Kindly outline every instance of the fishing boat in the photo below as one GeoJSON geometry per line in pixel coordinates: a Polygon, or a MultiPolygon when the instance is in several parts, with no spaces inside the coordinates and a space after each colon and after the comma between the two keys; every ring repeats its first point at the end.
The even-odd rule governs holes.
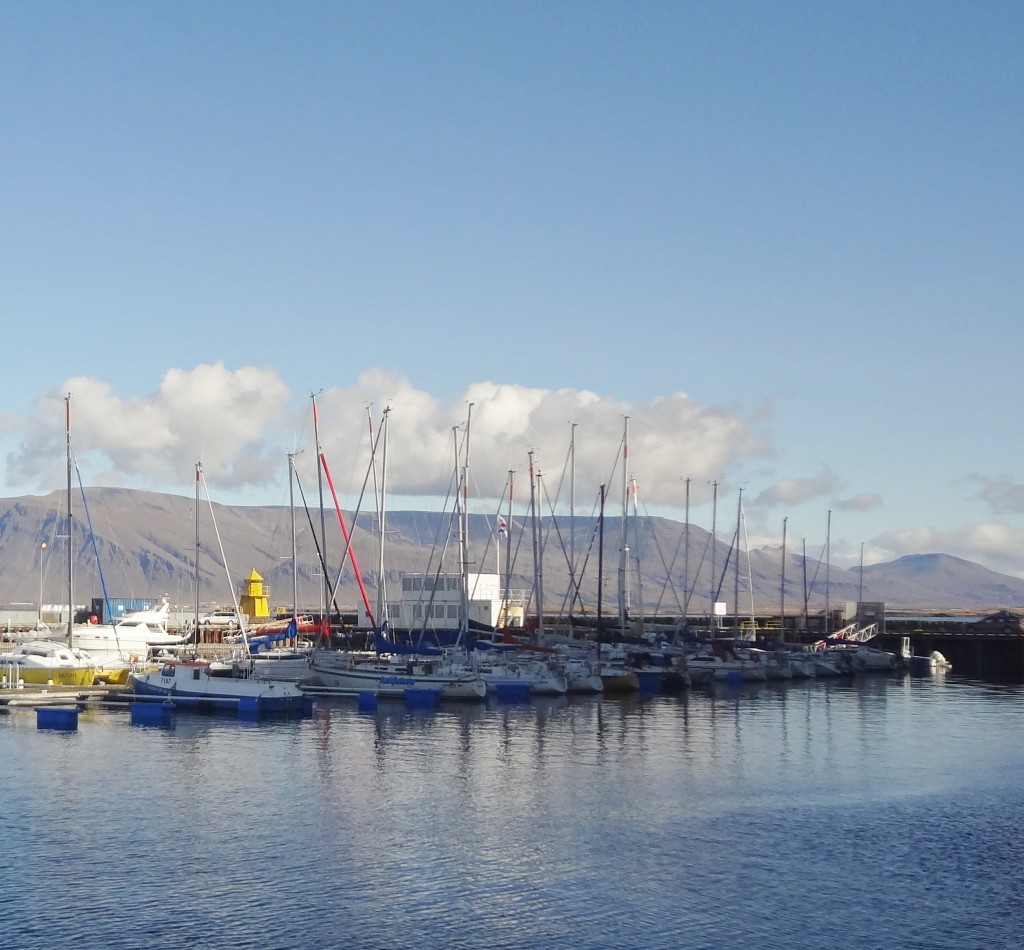
{"type": "Polygon", "coordinates": [[[255,675],[250,665],[236,664],[231,676],[218,675],[211,670],[211,660],[194,656],[189,659],[168,659],[157,668],[146,671],[133,671],[128,678],[134,692],[140,696],[164,698],[178,705],[205,708],[238,708],[244,703],[253,704],[259,711],[276,712],[304,712],[308,707],[309,700],[295,683],[271,680],[255,675]]]}
{"type": "Polygon", "coordinates": [[[10,651],[0,654],[0,679],[6,680],[7,685],[27,684],[31,685],[92,686],[96,677],[96,662],[80,649],[69,647],[56,641],[38,640],[15,644],[10,651]]]}
{"type": "MultiPolygon", "coordinates": [[[[197,705],[204,708],[241,708],[243,704],[252,706],[260,711],[277,712],[302,712],[308,708],[308,700],[296,683],[270,679],[257,675],[254,662],[250,656],[243,626],[241,630],[243,650],[240,657],[234,658],[227,664],[198,656],[166,659],[156,668],[131,671],[128,681],[136,695],[151,697],[160,697],[179,705],[197,705]]],[[[205,484],[201,462],[196,462],[196,547],[198,552],[199,486],[205,484]]],[[[208,490],[206,496],[215,529],[217,524],[208,490]]],[[[196,590],[199,584],[197,556],[196,561],[196,590]]],[[[226,567],[222,548],[221,555],[226,567]]]]}

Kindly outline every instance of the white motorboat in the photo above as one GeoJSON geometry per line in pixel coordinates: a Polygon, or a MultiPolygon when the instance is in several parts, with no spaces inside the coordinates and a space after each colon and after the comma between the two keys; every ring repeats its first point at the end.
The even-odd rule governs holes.
{"type": "Polygon", "coordinates": [[[75,644],[99,662],[118,661],[130,663],[144,661],[153,654],[181,646],[189,641],[189,634],[172,634],[166,629],[167,609],[166,602],[162,609],[127,615],[115,623],[91,623],[74,625],[73,634],[75,644]]]}
{"type": "Polygon", "coordinates": [[[926,656],[917,656],[913,654],[909,637],[905,636],[902,640],[901,647],[901,657],[907,669],[912,675],[923,676],[947,672],[952,669],[952,665],[940,651],[933,650],[926,656]]]}
{"type": "Polygon", "coordinates": [[[96,662],[86,653],[78,648],[72,649],[58,641],[44,640],[35,640],[16,643],[10,651],[0,654],[0,680],[6,681],[5,685],[14,686],[21,684],[34,685],[92,686],[96,676],[96,662]]]}

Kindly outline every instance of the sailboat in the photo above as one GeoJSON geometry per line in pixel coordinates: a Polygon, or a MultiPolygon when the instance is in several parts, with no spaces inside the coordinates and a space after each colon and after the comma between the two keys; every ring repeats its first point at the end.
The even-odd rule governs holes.
{"type": "Polygon", "coordinates": [[[299,633],[319,633],[319,625],[310,618],[302,617],[298,614],[297,554],[294,497],[294,453],[288,455],[292,580],[292,616],[286,620],[274,621],[258,625],[248,637],[248,647],[256,673],[269,679],[290,681],[300,683],[309,681],[312,676],[310,661],[313,649],[311,640],[300,644],[299,633]]]}
{"type": "Polygon", "coordinates": [[[67,638],[65,642],[54,639],[39,638],[22,642],[12,651],[0,656],[0,661],[9,682],[16,683],[20,681],[33,684],[51,684],[82,686],[92,685],[97,675],[97,661],[76,644],[73,599],[72,462],[70,417],[70,393],[65,398],[65,417],[67,488],[67,569],[68,603],[67,638]]]}
{"type": "Polygon", "coordinates": [[[71,394],[66,397],[66,435],[68,552],[67,575],[69,614],[67,640],[70,647],[84,652],[95,662],[97,680],[112,684],[124,684],[133,666],[147,660],[151,653],[179,646],[187,637],[169,633],[166,626],[169,615],[169,605],[165,597],[157,608],[126,614],[116,622],[108,621],[100,622],[93,618],[87,623],[74,623],[74,582],[72,480],[73,456],[71,438],[71,394]]]}
{"type": "MultiPolygon", "coordinates": [[[[436,690],[442,699],[482,700],[488,690],[481,677],[440,649],[412,648],[397,644],[391,637],[387,615],[387,601],[384,578],[385,508],[387,445],[387,431],[390,408],[385,408],[377,439],[381,447],[382,470],[378,516],[380,538],[375,636],[376,654],[370,655],[328,650],[315,650],[310,662],[313,685],[330,692],[349,695],[370,692],[382,698],[404,698],[410,690],[436,690]]],[[[376,442],[371,448],[371,466],[376,448],[376,442]]]]}
{"type": "MultiPolygon", "coordinates": [[[[168,658],[156,669],[132,671],[128,677],[133,690],[139,696],[164,698],[177,705],[205,708],[254,708],[259,711],[305,713],[311,711],[311,701],[294,682],[267,679],[256,674],[253,661],[248,655],[248,646],[243,622],[241,630],[245,656],[231,664],[229,675],[221,675],[217,667],[207,658],[196,655],[189,658],[168,658]]],[[[202,462],[196,462],[196,531],[198,539],[199,486],[202,479],[202,462]]],[[[195,570],[197,597],[199,581],[197,556],[195,570]]],[[[216,528],[212,501],[208,506],[216,528]]],[[[224,553],[221,546],[221,556],[225,564],[224,553]]],[[[235,603],[236,614],[241,615],[235,603]]]]}

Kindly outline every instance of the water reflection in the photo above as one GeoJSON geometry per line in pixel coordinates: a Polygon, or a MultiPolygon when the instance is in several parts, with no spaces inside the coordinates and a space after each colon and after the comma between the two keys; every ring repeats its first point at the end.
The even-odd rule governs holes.
{"type": "Polygon", "coordinates": [[[52,931],[27,927],[38,892],[58,893],[67,907],[87,906],[88,927],[75,930],[78,947],[136,947],[139,933],[158,934],[163,947],[452,946],[568,947],[687,946],[959,946],[965,933],[983,933],[987,946],[1009,946],[1024,926],[1017,896],[1024,881],[1008,829],[1024,816],[1024,755],[1017,737],[1024,690],[962,680],[881,677],[854,681],[750,684],[655,697],[572,697],[517,704],[441,705],[437,710],[410,710],[395,702],[362,713],[352,701],[320,701],[312,719],[247,724],[225,717],[178,715],[173,730],[132,728],[124,711],[89,710],[75,734],[42,734],[29,713],[0,715],[0,756],[19,767],[1,772],[4,879],[20,882],[7,896],[5,940],[32,950],[53,945],[52,931]],[[913,894],[917,914],[944,922],[942,933],[921,927],[881,889],[913,894]],[[169,880],[190,895],[190,920],[204,920],[200,934],[183,927],[176,902],[165,899],[169,880]],[[992,909],[980,926],[972,890],[992,909]]]}

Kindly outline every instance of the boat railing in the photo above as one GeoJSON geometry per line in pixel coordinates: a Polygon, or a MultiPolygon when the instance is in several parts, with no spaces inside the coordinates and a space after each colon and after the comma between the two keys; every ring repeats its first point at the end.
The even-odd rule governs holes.
{"type": "Polygon", "coordinates": [[[20,675],[21,670],[18,664],[12,663],[0,664],[0,688],[6,689],[23,688],[24,682],[20,675]]]}

